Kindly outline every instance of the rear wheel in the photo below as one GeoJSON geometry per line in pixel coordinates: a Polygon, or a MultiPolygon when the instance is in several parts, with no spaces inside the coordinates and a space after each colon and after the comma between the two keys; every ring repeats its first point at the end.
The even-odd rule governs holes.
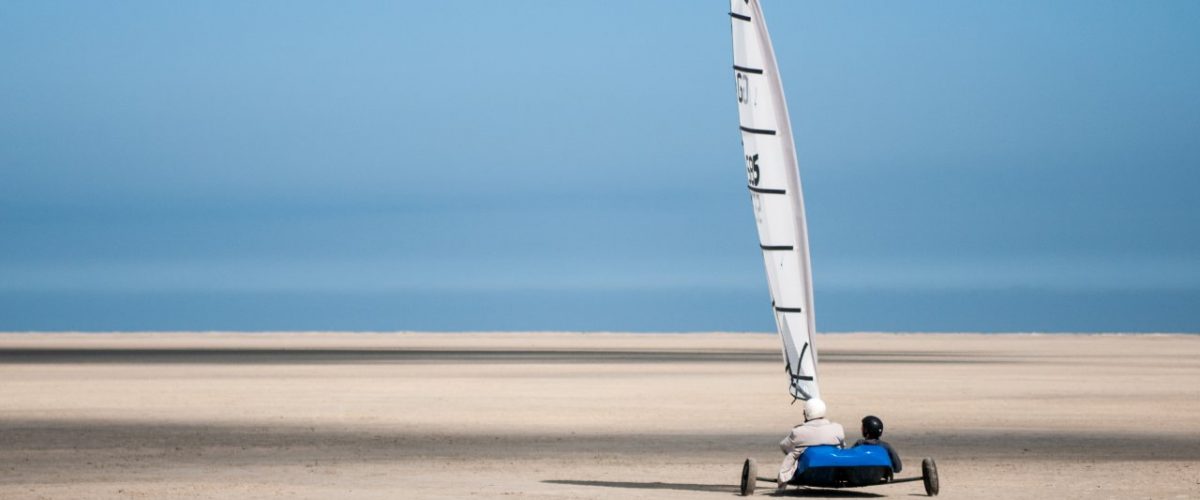
{"type": "Polygon", "coordinates": [[[752,458],[747,458],[744,463],[742,471],[740,486],[740,494],[743,496],[749,496],[753,494],[756,487],[757,475],[757,468],[755,460],[752,458]]]}
{"type": "Polygon", "coordinates": [[[935,461],[931,458],[925,458],[922,463],[922,477],[926,493],[930,496],[936,496],[939,492],[939,482],[937,469],[935,461]]]}

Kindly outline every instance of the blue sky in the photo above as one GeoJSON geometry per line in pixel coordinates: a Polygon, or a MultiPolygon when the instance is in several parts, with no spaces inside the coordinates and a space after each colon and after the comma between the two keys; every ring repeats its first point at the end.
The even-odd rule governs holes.
{"type": "MultiPolygon", "coordinates": [[[[770,330],[773,326],[740,160],[726,4],[716,1],[647,2],[630,11],[609,2],[381,2],[19,3],[1,5],[0,170],[0,329],[491,329],[770,330]]],[[[813,253],[818,330],[1200,330],[1200,92],[1200,5],[1193,2],[769,2],[764,5],[783,73],[807,197],[813,253]]]]}

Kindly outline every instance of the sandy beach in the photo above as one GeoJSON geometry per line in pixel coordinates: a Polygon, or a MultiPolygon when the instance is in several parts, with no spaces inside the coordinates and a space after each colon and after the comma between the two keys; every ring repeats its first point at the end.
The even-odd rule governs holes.
{"type": "MultiPolygon", "coordinates": [[[[546,333],[398,334],[276,333],[270,334],[166,333],[158,334],[0,334],[0,498],[302,497],[307,498],[724,498],[734,496],[742,459],[755,456],[769,473],[781,457],[776,443],[800,418],[801,405],[791,405],[775,336],[766,334],[594,334],[546,333]]],[[[1200,498],[1200,335],[831,334],[820,337],[822,389],[832,417],[854,434],[863,414],[881,415],[906,465],[902,476],[918,475],[922,456],[938,460],[944,498],[1200,498]]],[[[924,495],[920,482],[850,490],[795,490],[790,495],[834,498],[924,495]]],[[[759,496],[772,492],[764,482],[759,496]]]]}

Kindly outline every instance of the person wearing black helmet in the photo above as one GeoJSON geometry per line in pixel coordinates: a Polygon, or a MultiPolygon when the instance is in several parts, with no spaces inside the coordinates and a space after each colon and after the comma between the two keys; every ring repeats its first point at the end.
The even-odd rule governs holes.
{"type": "Polygon", "coordinates": [[[876,445],[884,447],[888,452],[893,465],[892,468],[894,473],[901,473],[902,465],[900,458],[891,445],[880,439],[883,432],[883,423],[881,419],[872,415],[868,415],[862,419],[862,429],[863,438],[856,441],[854,446],[865,445],[876,445]]]}

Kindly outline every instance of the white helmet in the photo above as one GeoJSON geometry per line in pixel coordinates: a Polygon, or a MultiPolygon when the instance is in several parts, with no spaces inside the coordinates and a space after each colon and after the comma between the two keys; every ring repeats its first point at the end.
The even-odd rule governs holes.
{"type": "Polygon", "coordinates": [[[805,401],[804,410],[805,421],[824,418],[826,415],[826,405],[822,400],[815,398],[805,401]]]}

